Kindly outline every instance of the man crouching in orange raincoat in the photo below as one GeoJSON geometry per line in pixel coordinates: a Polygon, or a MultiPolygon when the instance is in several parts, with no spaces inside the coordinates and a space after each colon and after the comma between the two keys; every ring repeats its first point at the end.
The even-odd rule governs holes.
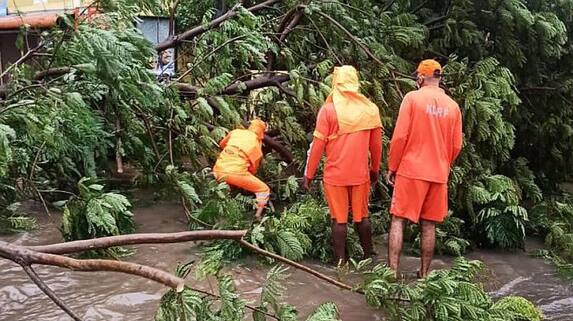
{"type": "Polygon", "coordinates": [[[332,79],[332,92],[318,113],[314,138],[310,148],[302,188],[307,189],[314,176],[322,155],[326,151],[326,163],[324,167],[323,180],[324,193],[329,207],[332,221],[332,231],[335,262],[338,264],[346,259],[346,242],[349,208],[352,208],[352,215],[365,258],[373,256],[371,227],[368,217],[368,202],[370,191],[370,183],[375,183],[378,179],[382,148],[381,124],[378,107],[365,97],[359,93],[358,73],[353,66],[335,67],[332,79]]]}
{"type": "Polygon", "coordinates": [[[263,157],[262,148],[262,142],[266,128],[266,124],[262,120],[254,119],[251,123],[248,129],[236,129],[230,132],[219,144],[222,150],[214,166],[213,171],[217,180],[221,181],[225,181],[228,185],[237,187],[251,192],[255,194],[257,203],[256,219],[260,221],[264,209],[270,197],[270,188],[262,181],[254,175],[257,171],[263,157]]]}

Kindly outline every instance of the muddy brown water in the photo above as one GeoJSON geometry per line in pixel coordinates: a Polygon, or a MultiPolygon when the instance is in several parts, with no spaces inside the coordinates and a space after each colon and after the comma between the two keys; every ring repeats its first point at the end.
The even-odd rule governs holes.
{"type": "MultiPolygon", "coordinates": [[[[57,294],[86,321],[152,320],[162,294],[166,291],[165,287],[151,281],[123,274],[107,272],[75,272],[59,268],[37,266],[36,271],[57,294]]],[[[494,296],[507,295],[519,295],[530,299],[544,311],[547,320],[573,321],[573,284],[557,277],[553,267],[522,252],[511,253],[499,251],[476,251],[467,256],[482,260],[488,265],[491,279],[486,286],[494,296]]],[[[0,259],[0,320],[38,320],[53,321],[70,319],[51,302],[28,278],[19,266],[9,261],[0,259]]],[[[291,269],[289,278],[286,283],[288,289],[284,300],[295,305],[302,316],[306,316],[319,304],[330,301],[337,303],[344,321],[385,320],[380,312],[367,307],[361,295],[346,292],[325,283],[306,273],[291,269]]],[[[193,243],[135,246],[136,253],[125,260],[152,266],[172,272],[178,264],[196,257],[196,249],[193,243]]],[[[184,214],[179,206],[164,204],[134,210],[138,232],[173,232],[185,230],[184,214]]],[[[242,297],[254,302],[260,293],[268,266],[249,260],[228,268],[242,297]]],[[[6,236],[0,236],[0,240],[28,245],[56,243],[62,241],[58,228],[58,213],[51,216],[39,216],[40,228],[34,231],[6,236]]],[[[405,256],[402,260],[403,271],[415,271],[418,263],[418,258],[405,256]]],[[[335,275],[333,268],[308,260],[306,264],[324,273],[335,275]]],[[[209,290],[215,286],[215,282],[190,280],[198,289],[209,290]]],[[[432,268],[446,267],[453,259],[445,257],[437,257],[432,268]]],[[[385,247],[378,246],[378,252],[385,252],[385,247]]]]}

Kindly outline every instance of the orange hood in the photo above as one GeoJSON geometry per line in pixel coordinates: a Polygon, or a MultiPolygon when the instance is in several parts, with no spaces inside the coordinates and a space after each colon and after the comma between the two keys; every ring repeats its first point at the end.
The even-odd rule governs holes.
{"type": "Polygon", "coordinates": [[[249,127],[248,126],[248,130],[254,132],[259,140],[263,140],[265,132],[267,127],[266,123],[258,119],[253,119],[255,120],[252,120],[249,127]]]}
{"type": "Polygon", "coordinates": [[[358,72],[353,66],[346,65],[339,67],[335,67],[332,77],[332,91],[325,102],[329,103],[333,103],[335,108],[339,127],[338,135],[340,135],[381,127],[381,124],[378,107],[363,95],[359,93],[360,84],[358,78],[358,72]]]}

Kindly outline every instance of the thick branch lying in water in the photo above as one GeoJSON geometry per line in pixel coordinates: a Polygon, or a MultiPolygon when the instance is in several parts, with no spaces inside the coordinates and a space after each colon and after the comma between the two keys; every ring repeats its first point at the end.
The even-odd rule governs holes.
{"type": "Polygon", "coordinates": [[[27,246],[27,249],[39,252],[55,254],[67,254],[76,253],[84,251],[101,249],[118,246],[141,244],[179,243],[183,242],[203,240],[226,239],[240,239],[248,232],[245,230],[204,230],[200,231],[191,231],[172,233],[144,233],[105,237],[93,239],[67,242],[48,245],[34,246],[27,246]]]}
{"type": "Polygon", "coordinates": [[[110,260],[100,260],[96,259],[88,260],[78,260],[64,256],[44,253],[33,251],[22,246],[0,241],[0,256],[16,263],[22,266],[28,266],[35,264],[55,266],[65,268],[76,271],[87,271],[91,272],[98,271],[105,271],[118,272],[140,276],[147,279],[152,280],[177,290],[180,291],[184,288],[184,280],[169,273],[155,268],[135,263],[110,260]]]}

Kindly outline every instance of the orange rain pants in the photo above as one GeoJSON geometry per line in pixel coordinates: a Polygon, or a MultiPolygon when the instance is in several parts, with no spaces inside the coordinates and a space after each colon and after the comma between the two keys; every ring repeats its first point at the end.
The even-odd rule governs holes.
{"type": "Polygon", "coordinates": [[[370,190],[370,183],[369,181],[360,185],[344,186],[331,185],[323,182],[324,193],[330,210],[331,218],[339,224],[346,224],[348,221],[349,208],[352,210],[352,214],[353,222],[358,223],[363,219],[368,217],[368,202],[370,190]]]}
{"type": "Polygon", "coordinates": [[[255,194],[258,208],[265,207],[270,197],[270,188],[261,180],[254,176],[261,162],[263,156],[261,146],[261,142],[263,138],[266,127],[265,123],[259,120],[253,120],[248,130],[238,129],[231,131],[219,144],[223,151],[220,153],[216,163],[212,169],[217,180],[224,181],[229,185],[246,190],[255,194]]]}
{"type": "Polygon", "coordinates": [[[256,197],[257,207],[265,207],[270,197],[270,189],[265,183],[255,176],[247,172],[239,174],[231,173],[223,173],[214,171],[214,173],[217,180],[225,181],[228,185],[243,189],[254,193],[256,197]]]}

